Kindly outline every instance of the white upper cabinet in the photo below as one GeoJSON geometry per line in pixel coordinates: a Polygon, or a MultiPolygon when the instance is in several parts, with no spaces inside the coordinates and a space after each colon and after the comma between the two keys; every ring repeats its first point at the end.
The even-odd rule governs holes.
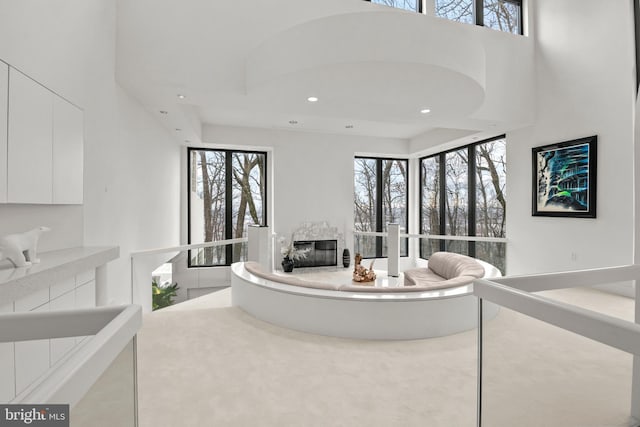
{"type": "Polygon", "coordinates": [[[0,61],[0,203],[47,204],[83,204],[83,152],[84,130],[83,112],[77,107],[19,71],[0,61]]]}
{"type": "Polygon", "coordinates": [[[55,96],[53,102],[53,204],[83,204],[83,111],[59,97],[55,96]]]}
{"type": "Polygon", "coordinates": [[[7,169],[8,165],[7,160],[7,117],[8,95],[8,87],[9,69],[7,64],[0,62],[0,203],[7,203],[7,169]]]}
{"type": "Polygon", "coordinates": [[[52,203],[52,136],[53,116],[52,112],[53,94],[44,87],[15,69],[10,68],[9,75],[8,151],[8,203],[23,203],[48,204],[52,203]]]}

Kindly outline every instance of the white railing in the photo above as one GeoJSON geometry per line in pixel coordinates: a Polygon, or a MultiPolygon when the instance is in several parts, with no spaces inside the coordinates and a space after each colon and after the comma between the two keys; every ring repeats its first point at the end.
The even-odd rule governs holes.
{"type": "MultiPolygon", "coordinates": [[[[25,341],[94,335],[81,343],[54,365],[42,376],[17,395],[10,403],[31,404],[68,403],[72,407],[76,405],[132,339],[135,347],[135,337],[142,324],[141,310],[139,306],[130,305],[59,311],[14,313],[0,315],[0,343],[25,341]]],[[[135,371],[131,380],[135,385],[135,371]]]]}
{"type": "MultiPolygon", "coordinates": [[[[144,250],[136,251],[131,253],[131,302],[142,306],[145,313],[151,311],[152,299],[150,283],[151,273],[160,265],[181,252],[196,249],[225,246],[230,244],[247,243],[249,238],[238,238],[218,241],[144,250]]],[[[399,233],[399,238],[453,240],[506,243],[507,239],[499,238],[472,236],[455,236],[399,233]]],[[[261,253],[265,251],[271,251],[272,240],[276,238],[278,234],[272,233],[266,226],[268,237],[257,238],[259,241],[256,246],[256,252],[261,253]]],[[[353,231],[353,235],[384,237],[389,237],[389,232],[377,232],[353,231]]],[[[256,259],[269,268],[272,261],[270,255],[263,259],[256,255],[256,259]]],[[[397,261],[389,270],[390,275],[398,275],[397,261]]],[[[250,243],[248,251],[252,249],[250,243]]],[[[399,251],[395,258],[399,258],[399,251]]],[[[253,231],[250,226],[249,232],[253,231]]]]}
{"type": "Polygon", "coordinates": [[[354,236],[365,236],[386,237],[388,244],[387,258],[388,260],[388,275],[394,277],[398,277],[399,273],[400,255],[400,246],[399,242],[401,238],[420,239],[432,239],[449,241],[453,240],[460,241],[487,242],[502,243],[506,243],[508,239],[502,238],[475,236],[457,236],[441,235],[421,234],[399,233],[399,224],[394,224],[388,223],[389,231],[383,232],[353,231],[354,236]]]}
{"type": "MultiPolygon", "coordinates": [[[[467,241],[486,242],[508,243],[507,238],[488,237],[476,236],[444,235],[421,234],[401,233],[399,235],[400,238],[422,239],[445,240],[467,241]]],[[[354,231],[353,234],[356,235],[366,236],[387,237],[389,233],[383,232],[354,231]]]]}
{"type": "Polygon", "coordinates": [[[249,240],[246,238],[237,238],[233,239],[230,239],[218,241],[184,245],[165,248],[160,248],[131,252],[131,258],[136,258],[144,256],[154,255],[175,252],[180,252],[195,249],[222,246],[239,243],[245,243],[249,240]]]}
{"type": "Polygon", "coordinates": [[[181,252],[196,249],[224,246],[231,244],[245,243],[249,240],[246,238],[231,239],[201,243],[176,246],[164,248],[158,248],[146,250],[135,251],[130,254],[131,262],[131,302],[135,304],[141,305],[144,312],[150,312],[152,307],[151,274],[156,268],[181,252]]]}
{"type": "MultiPolygon", "coordinates": [[[[474,281],[474,294],[479,298],[478,331],[478,403],[477,426],[482,426],[482,403],[483,389],[482,385],[483,347],[482,306],[484,300],[512,310],[610,346],[634,355],[634,366],[633,370],[631,419],[635,426],[640,422],[640,325],[617,318],[531,293],[549,290],[589,286],[635,280],[640,277],[640,264],[577,271],[497,278],[491,280],[479,279],[474,281]]],[[[636,288],[636,323],[640,318],[640,306],[637,301],[640,297],[640,289],[636,288]]]]}

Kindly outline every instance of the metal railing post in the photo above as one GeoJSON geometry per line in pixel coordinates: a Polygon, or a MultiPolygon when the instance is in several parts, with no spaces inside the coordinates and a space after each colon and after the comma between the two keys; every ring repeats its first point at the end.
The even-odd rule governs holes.
{"type": "Polygon", "coordinates": [[[478,298],[478,316],[477,339],[477,424],[476,422],[477,427],[481,427],[482,421],[482,382],[483,370],[482,371],[483,360],[483,302],[482,298],[478,298]]]}
{"type": "MultiPolygon", "coordinates": [[[[632,425],[640,425],[640,356],[634,354],[633,361],[632,388],[631,399],[631,417],[634,424],[632,425]]],[[[640,325],[640,288],[636,279],[633,282],[635,289],[635,323],[640,325]]]]}

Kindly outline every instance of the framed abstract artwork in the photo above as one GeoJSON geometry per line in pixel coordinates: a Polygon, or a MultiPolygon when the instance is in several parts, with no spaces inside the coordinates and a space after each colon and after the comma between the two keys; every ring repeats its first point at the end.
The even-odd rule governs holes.
{"type": "Polygon", "coordinates": [[[596,211],[597,135],[589,137],[532,148],[532,181],[533,185],[532,210],[533,216],[596,218],[596,211]]]}

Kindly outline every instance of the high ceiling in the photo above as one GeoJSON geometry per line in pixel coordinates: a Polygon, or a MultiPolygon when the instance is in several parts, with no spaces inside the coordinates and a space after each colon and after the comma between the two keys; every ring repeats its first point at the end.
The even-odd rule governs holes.
{"type": "Polygon", "coordinates": [[[440,19],[434,18],[435,25],[423,25],[426,17],[357,0],[275,0],[267,2],[188,0],[177,2],[150,0],[122,1],[118,3],[117,80],[182,141],[200,142],[202,123],[247,127],[272,128],[404,138],[414,138],[438,128],[469,129],[468,134],[495,129],[495,122],[470,118],[485,100],[485,58],[482,46],[462,34],[459,38],[448,36],[448,44],[424,42],[436,39],[440,19]],[[317,102],[308,102],[310,96],[319,97],[317,102]]]}

